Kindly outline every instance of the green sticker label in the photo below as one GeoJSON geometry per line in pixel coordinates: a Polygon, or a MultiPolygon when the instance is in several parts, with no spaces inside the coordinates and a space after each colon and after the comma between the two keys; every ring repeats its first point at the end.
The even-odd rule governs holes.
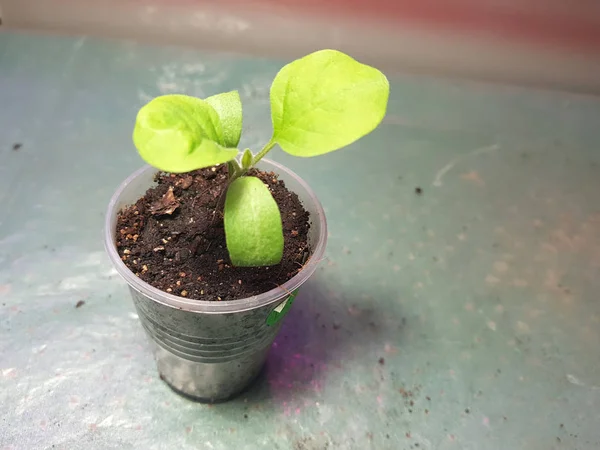
{"type": "Polygon", "coordinates": [[[297,289],[291,293],[291,295],[284,300],[274,309],[271,312],[267,318],[266,322],[268,326],[276,325],[287,313],[291,307],[298,293],[298,289],[297,289]]]}

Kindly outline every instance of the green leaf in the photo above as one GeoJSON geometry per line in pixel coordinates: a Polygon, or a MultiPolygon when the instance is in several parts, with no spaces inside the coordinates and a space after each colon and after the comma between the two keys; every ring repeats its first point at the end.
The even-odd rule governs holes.
{"type": "Polygon", "coordinates": [[[267,266],[278,264],[282,260],[284,242],[281,217],[278,206],[266,185],[259,179],[255,177],[241,177],[232,182],[227,191],[224,213],[224,221],[227,247],[231,261],[234,266],[246,267],[267,266]]]}
{"type": "Polygon", "coordinates": [[[251,151],[247,148],[243,153],[241,160],[242,166],[242,168],[246,170],[250,168],[252,164],[253,159],[253,155],[251,151]]]}
{"type": "Polygon", "coordinates": [[[227,147],[237,147],[240,140],[242,129],[242,106],[240,97],[238,91],[230,91],[230,92],[218,94],[205,99],[205,101],[211,105],[217,113],[221,122],[223,133],[223,140],[221,144],[227,147]]]}
{"type": "Polygon", "coordinates": [[[218,114],[210,104],[198,98],[182,95],[166,95],[154,98],[139,110],[133,134],[133,141],[141,157],[149,164],[165,172],[182,173],[227,162],[235,158],[239,150],[223,146],[219,143],[224,141],[222,128],[218,114]]]}
{"type": "Polygon", "coordinates": [[[320,155],[339,149],[352,143],[374,130],[385,116],[389,94],[389,82],[383,73],[373,67],[359,63],[348,55],[335,50],[321,50],[299,59],[283,67],[276,76],[271,87],[270,96],[274,134],[273,138],[283,150],[295,156],[308,157],[320,155]]]}

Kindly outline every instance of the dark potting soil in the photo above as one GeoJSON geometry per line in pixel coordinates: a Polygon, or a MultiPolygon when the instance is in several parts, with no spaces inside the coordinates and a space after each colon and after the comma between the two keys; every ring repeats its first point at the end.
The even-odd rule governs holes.
{"type": "Polygon", "coordinates": [[[158,172],[155,177],[158,185],[150,189],[134,204],[121,211],[118,217],[116,246],[120,257],[132,272],[151,285],[159,289],[178,296],[209,301],[234,300],[264,293],[284,283],[299,272],[310,254],[308,243],[309,215],[302,206],[296,194],[288,190],[275,174],[252,169],[248,174],[258,177],[267,184],[280,209],[284,235],[284,252],[282,262],[278,265],[266,267],[232,267],[226,247],[223,219],[224,192],[227,181],[227,171],[225,165],[182,174],[167,174],[158,172]]]}

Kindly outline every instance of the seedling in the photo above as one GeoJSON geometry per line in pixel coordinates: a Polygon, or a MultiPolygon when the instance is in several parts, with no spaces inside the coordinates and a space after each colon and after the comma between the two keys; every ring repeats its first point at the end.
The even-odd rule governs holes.
{"type": "Polygon", "coordinates": [[[276,145],[289,154],[300,157],[312,157],[328,153],[345,147],[373,131],[385,116],[389,94],[389,84],[385,75],[375,68],[358,62],[349,56],[336,50],[320,50],[287,64],[276,75],[270,89],[270,98],[273,133],[271,138],[259,152],[253,153],[250,149],[238,150],[242,129],[242,104],[237,90],[202,99],[184,95],[167,95],[156,97],[139,110],[133,134],[133,141],[141,157],[149,164],[164,172],[181,173],[227,163],[229,178],[224,207],[224,223],[227,248],[232,264],[236,266],[266,266],[278,264],[282,258],[284,241],[280,211],[267,186],[258,178],[245,174],[255,165],[276,145]]]}

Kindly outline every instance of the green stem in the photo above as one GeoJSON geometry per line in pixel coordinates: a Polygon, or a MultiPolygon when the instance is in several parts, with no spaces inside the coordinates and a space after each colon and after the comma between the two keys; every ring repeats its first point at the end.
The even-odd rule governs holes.
{"type": "Polygon", "coordinates": [[[276,142],[272,137],[271,139],[263,148],[260,152],[255,155],[252,162],[252,166],[253,166],[261,160],[276,144],[276,142]]]}
{"type": "Polygon", "coordinates": [[[227,163],[228,172],[229,180],[230,182],[234,180],[239,177],[242,173],[242,171],[238,164],[236,160],[232,160],[227,163]]]}
{"type": "Polygon", "coordinates": [[[251,167],[255,166],[276,144],[275,140],[271,139],[263,148],[261,151],[254,156],[250,167],[248,168],[244,168],[240,166],[236,160],[228,162],[229,182],[230,183],[241,176],[245,175],[248,170],[251,167]]]}

